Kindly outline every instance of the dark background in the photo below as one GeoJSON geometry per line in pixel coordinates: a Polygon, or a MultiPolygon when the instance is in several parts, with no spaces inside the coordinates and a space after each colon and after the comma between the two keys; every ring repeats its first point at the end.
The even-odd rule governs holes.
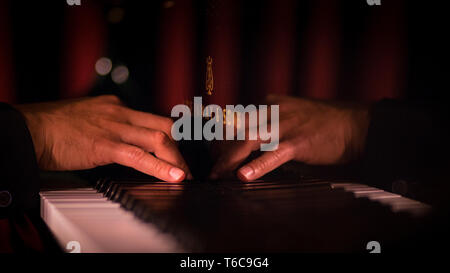
{"type": "Polygon", "coordinates": [[[115,93],[135,108],[166,114],[173,105],[204,93],[205,59],[209,54],[214,58],[215,92],[210,100],[219,104],[255,102],[267,93],[277,93],[324,99],[342,99],[356,101],[373,102],[383,98],[427,99],[439,100],[447,95],[444,68],[446,21],[446,10],[442,2],[404,1],[399,0],[383,1],[381,6],[369,6],[364,0],[276,1],[269,0],[255,1],[180,0],[173,1],[81,1],[81,6],[70,6],[64,1],[1,1],[0,10],[0,101],[20,103],[70,98],[103,93],[115,93]],[[122,85],[113,84],[110,75],[100,76],[95,73],[95,63],[102,55],[110,58],[115,66],[122,64],[127,66],[130,72],[129,80],[122,85]],[[111,12],[116,9],[115,20],[111,12]]]}

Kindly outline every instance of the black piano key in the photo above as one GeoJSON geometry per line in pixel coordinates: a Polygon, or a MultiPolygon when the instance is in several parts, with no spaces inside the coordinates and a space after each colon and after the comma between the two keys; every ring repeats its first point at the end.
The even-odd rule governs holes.
{"type": "Polygon", "coordinates": [[[95,188],[98,192],[104,192],[104,191],[108,185],[108,184],[110,181],[111,180],[107,178],[103,178],[98,180],[97,180],[95,188]]]}
{"type": "Polygon", "coordinates": [[[142,220],[152,222],[164,231],[174,234],[189,249],[195,251],[262,251],[266,250],[281,251],[304,249],[322,251],[333,251],[335,246],[348,246],[348,250],[360,248],[355,242],[373,239],[385,234],[401,234],[401,230],[411,222],[407,216],[393,213],[389,208],[373,202],[365,198],[355,198],[352,193],[339,188],[332,189],[329,182],[323,180],[293,181],[286,180],[274,181],[258,181],[250,183],[244,183],[240,181],[187,181],[178,183],[144,180],[121,181],[110,180],[97,183],[97,189],[102,191],[112,200],[119,203],[142,220]]]}

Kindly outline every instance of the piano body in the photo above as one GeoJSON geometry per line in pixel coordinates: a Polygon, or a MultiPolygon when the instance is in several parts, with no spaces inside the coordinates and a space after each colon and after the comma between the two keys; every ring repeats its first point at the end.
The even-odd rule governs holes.
{"type": "Polygon", "coordinates": [[[170,183],[144,179],[100,179],[94,187],[75,188],[62,190],[46,190],[41,192],[41,216],[63,249],[68,252],[98,253],[155,252],[298,252],[367,252],[368,242],[377,241],[383,250],[400,247],[420,232],[424,221],[432,210],[429,205],[372,187],[349,181],[333,181],[325,179],[295,179],[263,180],[247,183],[236,181],[187,181],[180,183],[170,183]]]}

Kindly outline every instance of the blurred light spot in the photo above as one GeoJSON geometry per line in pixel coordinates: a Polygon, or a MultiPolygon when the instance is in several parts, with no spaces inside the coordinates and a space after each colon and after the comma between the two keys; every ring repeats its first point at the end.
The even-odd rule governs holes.
{"type": "Polygon", "coordinates": [[[95,65],[95,69],[98,74],[102,76],[109,74],[112,68],[112,63],[110,59],[105,57],[102,57],[97,61],[95,65]]]}
{"type": "Polygon", "coordinates": [[[122,84],[126,82],[128,79],[129,75],[129,71],[127,67],[125,66],[117,66],[112,72],[111,76],[114,83],[118,84],[122,84]]]}
{"type": "Polygon", "coordinates": [[[117,8],[112,8],[108,13],[107,18],[109,22],[114,24],[119,23],[123,20],[125,12],[123,8],[115,7],[117,8]]]}
{"type": "Polygon", "coordinates": [[[164,8],[172,8],[175,4],[175,2],[173,1],[165,1],[163,4],[164,8]]]}

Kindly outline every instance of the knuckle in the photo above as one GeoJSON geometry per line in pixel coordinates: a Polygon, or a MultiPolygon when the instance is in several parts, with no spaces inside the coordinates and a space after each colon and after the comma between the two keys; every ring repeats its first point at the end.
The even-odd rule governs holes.
{"type": "Polygon", "coordinates": [[[289,158],[290,159],[294,158],[296,154],[296,147],[294,143],[287,143],[286,146],[285,151],[287,155],[289,158]]]}
{"type": "Polygon", "coordinates": [[[254,169],[259,171],[267,169],[269,166],[269,162],[266,160],[261,158],[257,158],[256,160],[255,158],[254,165],[254,169]]]}
{"type": "Polygon", "coordinates": [[[266,95],[265,100],[270,103],[274,103],[280,101],[281,96],[279,95],[277,95],[273,93],[266,95]]]}
{"type": "Polygon", "coordinates": [[[99,96],[104,100],[109,101],[115,103],[120,103],[121,101],[119,97],[115,95],[102,95],[104,96],[99,96]]]}
{"type": "Polygon", "coordinates": [[[272,152],[273,156],[273,160],[276,162],[284,162],[293,159],[295,155],[295,148],[293,144],[289,142],[285,142],[281,144],[280,144],[277,150],[276,150],[272,152]]]}
{"type": "Polygon", "coordinates": [[[102,107],[101,111],[107,115],[111,116],[116,115],[120,113],[121,109],[120,107],[113,104],[104,104],[102,107]]]}
{"type": "Polygon", "coordinates": [[[169,144],[170,140],[168,136],[164,132],[160,131],[155,131],[154,134],[154,140],[157,144],[161,145],[165,145],[169,144]]]}
{"type": "Polygon", "coordinates": [[[268,101],[272,101],[276,98],[274,94],[270,93],[266,95],[265,100],[268,101]]]}
{"type": "Polygon", "coordinates": [[[92,146],[91,150],[94,157],[95,165],[103,165],[109,163],[111,160],[110,155],[111,154],[107,152],[111,150],[109,149],[112,145],[110,141],[106,139],[102,138],[97,138],[93,140],[91,144],[92,146]]]}
{"type": "Polygon", "coordinates": [[[174,123],[174,121],[170,118],[164,118],[163,121],[163,123],[165,127],[166,132],[171,132],[172,127],[174,123]]]}
{"type": "Polygon", "coordinates": [[[169,118],[165,117],[163,120],[167,127],[171,128],[174,122],[171,118],[169,118]]]}
{"type": "Polygon", "coordinates": [[[100,115],[92,115],[90,122],[91,122],[92,126],[93,126],[98,129],[103,130],[105,132],[109,131],[109,127],[111,126],[111,122],[100,115]]]}
{"type": "Polygon", "coordinates": [[[281,160],[283,156],[283,152],[279,151],[281,150],[279,149],[276,150],[272,152],[273,157],[273,161],[277,162],[277,161],[281,160]]]}
{"type": "Polygon", "coordinates": [[[141,162],[144,158],[145,156],[145,152],[141,149],[136,147],[132,147],[128,149],[125,154],[128,159],[133,162],[137,163],[141,162]]]}
{"type": "Polygon", "coordinates": [[[160,174],[164,172],[166,168],[164,164],[160,161],[158,160],[157,159],[153,165],[153,170],[156,174],[160,174]]]}

